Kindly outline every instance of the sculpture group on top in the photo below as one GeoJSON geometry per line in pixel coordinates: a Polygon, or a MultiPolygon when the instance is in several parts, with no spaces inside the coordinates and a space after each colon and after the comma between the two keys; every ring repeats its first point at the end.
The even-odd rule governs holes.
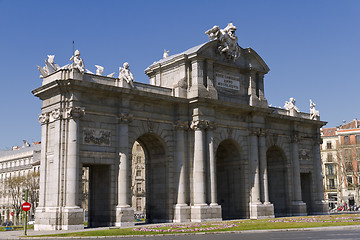
{"type": "Polygon", "coordinates": [[[230,59],[234,61],[235,61],[240,57],[241,49],[239,45],[238,44],[238,39],[235,35],[235,32],[237,28],[231,23],[229,23],[226,28],[222,29],[219,28],[219,26],[215,26],[204,33],[208,35],[210,41],[217,40],[221,46],[217,47],[220,54],[224,54],[230,59]]]}
{"type": "MultiPolygon", "coordinates": [[[[40,78],[48,77],[47,76],[61,69],[73,69],[78,71],[82,74],[86,73],[95,74],[89,70],[85,68],[85,65],[83,60],[80,56],[80,51],[76,49],[73,56],[69,60],[73,62],[70,64],[68,64],[62,67],[55,63],[54,60],[55,55],[48,55],[48,59],[46,60],[45,58],[45,66],[43,67],[37,66],[37,67],[41,74],[40,78]]],[[[133,89],[134,87],[134,78],[129,68],[129,65],[126,61],[123,65],[124,68],[120,67],[119,70],[119,80],[123,80],[127,82],[133,89]]],[[[96,69],[96,75],[103,76],[104,69],[105,68],[99,65],[95,65],[96,69]]],[[[113,71],[113,73],[107,75],[105,76],[113,78],[115,74],[113,71]]],[[[168,55],[168,53],[170,51],[166,51],[168,55]]],[[[164,53],[165,55],[165,50],[164,53]]]]}

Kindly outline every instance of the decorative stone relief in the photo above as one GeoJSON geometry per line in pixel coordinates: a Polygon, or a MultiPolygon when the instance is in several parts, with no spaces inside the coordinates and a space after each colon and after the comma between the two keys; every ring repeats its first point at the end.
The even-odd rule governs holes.
{"type": "Polygon", "coordinates": [[[237,28],[231,23],[229,23],[226,28],[222,29],[219,28],[219,26],[215,26],[204,33],[208,35],[208,36],[211,41],[216,40],[219,42],[220,46],[218,47],[218,51],[220,54],[224,54],[230,59],[234,61],[235,61],[240,57],[241,49],[237,42],[238,42],[238,38],[235,36],[235,32],[237,28]]]}
{"type": "Polygon", "coordinates": [[[98,129],[88,128],[84,128],[83,131],[83,143],[86,144],[91,145],[110,146],[111,144],[111,131],[109,130],[98,129]]]}
{"type": "Polygon", "coordinates": [[[130,123],[133,119],[133,115],[128,113],[121,113],[119,119],[120,123],[130,123]]]}
{"type": "Polygon", "coordinates": [[[49,115],[47,113],[43,113],[39,115],[39,122],[42,124],[44,124],[48,122],[49,120],[49,115]]]}
{"type": "Polygon", "coordinates": [[[188,121],[179,121],[181,120],[177,121],[174,125],[175,129],[184,130],[185,130],[189,129],[189,125],[188,121]]]}
{"type": "Polygon", "coordinates": [[[309,150],[308,150],[303,149],[299,150],[299,160],[310,160],[310,154],[309,150]]]}
{"type": "Polygon", "coordinates": [[[198,130],[199,129],[203,130],[207,128],[208,124],[208,122],[204,120],[194,120],[196,121],[192,121],[190,128],[194,130],[198,130]]]}
{"type": "Polygon", "coordinates": [[[319,120],[320,116],[319,111],[315,109],[316,104],[310,99],[310,119],[313,120],[319,120]]]}
{"type": "Polygon", "coordinates": [[[65,112],[64,117],[68,119],[69,118],[80,118],[84,116],[85,114],[85,109],[80,107],[71,107],[73,108],[69,108],[65,109],[65,112]]]}
{"type": "Polygon", "coordinates": [[[57,109],[53,110],[50,114],[50,118],[49,121],[52,122],[58,120],[62,118],[62,115],[63,113],[61,109],[57,109]]]}
{"type": "Polygon", "coordinates": [[[294,143],[298,143],[300,141],[299,132],[295,131],[294,131],[292,136],[289,138],[291,138],[291,142],[294,143]]]}

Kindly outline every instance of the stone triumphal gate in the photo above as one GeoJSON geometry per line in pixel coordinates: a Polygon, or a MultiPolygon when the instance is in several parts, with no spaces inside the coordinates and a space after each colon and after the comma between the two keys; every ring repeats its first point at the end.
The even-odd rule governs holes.
{"type": "Polygon", "coordinates": [[[89,226],[132,226],[134,217],[131,202],[131,150],[135,141],[139,142],[145,151],[146,163],[146,217],[148,222],[196,222],[225,219],[258,218],[325,213],[326,209],[323,199],[323,192],[319,143],[320,139],[319,128],[325,123],[319,120],[318,112],[312,115],[300,112],[295,105],[295,98],[286,103],[285,109],[268,106],[264,93],[264,76],[270,69],[253,49],[239,47],[235,34],[236,27],[231,24],[224,28],[215,27],[207,31],[210,41],[175,55],[164,54],[164,58],[145,69],[151,84],[134,82],[128,63],[120,71],[119,78],[102,75],[102,67],[94,74],[86,70],[78,50],[72,58],[73,64],[61,67],[54,63],[54,57],[50,55],[45,67],[39,67],[43,80],[42,86],[32,92],[43,101],[42,112],[39,118],[42,128],[40,199],[36,214],[35,229],[83,229],[83,211],[81,207],[81,167],[89,167],[89,226]]]}

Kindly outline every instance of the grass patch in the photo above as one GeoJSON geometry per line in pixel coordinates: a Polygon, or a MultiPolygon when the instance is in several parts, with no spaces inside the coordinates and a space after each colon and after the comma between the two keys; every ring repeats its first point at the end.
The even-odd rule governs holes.
{"type": "Polygon", "coordinates": [[[273,219],[251,220],[219,221],[221,222],[194,223],[182,224],[154,225],[138,226],[130,228],[120,229],[99,230],[79,232],[47,235],[40,235],[43,236],[61,237],[82,236],[108,236],[131,235],[143,235],[185,233],[208,232],[237,231],[253,230],[274,229],[308,228],[315,227],[337,226],[354,225],[360,225],[360,214],[349,214],[345,215],[329,215],[315,216],[297,217],[277,218],[273,219]]]}
{"type": "MultiPolygon", "coordinates": [[[[6,230],[6,228],[10,228],[5,226],[0,226],[0,231],[11,231],[20,230],[24,230],[24,226],[22,225],[19,225],[15,226],[10,226],[11,228],[11,230],[6,230]]],[[[27,225],[27,229],[32,229],[35,227],[32,225],[27,225]]]]}

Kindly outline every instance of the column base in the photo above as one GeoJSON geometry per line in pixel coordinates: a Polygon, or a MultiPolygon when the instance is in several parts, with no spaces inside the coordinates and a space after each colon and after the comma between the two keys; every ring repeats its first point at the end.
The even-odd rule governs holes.
{"type": "Polygon", "coordinates": [[[274,208],[273,204],[269,203],[263,203],[265,204],[258,202],[260,203],[250,203],[250,219],[260,219],[273,218],[275,217],[274,212],[274,208]]]}
{"type": "Polygon", "coordinates": [[[305,203],[301,201],[293,201],[292,204],[292,215],[295,216],[306,216],[307,214],[307,210],[306,203],[305,203]]]}
{"type": "Polygon", "coordinates": [[[63,208],[57,207],[37,207],[35,214],[35,222],[34,229],[35,231],[54,230],[79,230],[84,229],[84,212],[82,208],[78,207],[67,207],[63,208]]]}
{"type": "Polygon", "coordinates": [[[314,208],[312,214],[319,215],[325,215],[329,214],[328,207],[328,203],[327,203],[323,200],[319,201],[316,201],[314,205],[314,208]]]}
{"type": "Polygon", "coordinates": [[[115,226],[120,227],[129,227],[134,226],[134,210],[130,206],[128,207],[116,207],[116,221],[115,226]]]}
{"type": "Polygon", "coordinates": [[[179,223],[190,222],[191,210],[190,206],[189,206],[186,204],[176,204],[174,208],[174,218],[173,222],[179,223]]]}
{"type": "Polygon", "coordinates": [[[195,206],[191,206],[191,221],[194,222],[199,222],[216,221],[220,221],[222,220],[221,207],[220,205],[210,205],[212,206],[206,205],[193,205],[195,206]]]}

